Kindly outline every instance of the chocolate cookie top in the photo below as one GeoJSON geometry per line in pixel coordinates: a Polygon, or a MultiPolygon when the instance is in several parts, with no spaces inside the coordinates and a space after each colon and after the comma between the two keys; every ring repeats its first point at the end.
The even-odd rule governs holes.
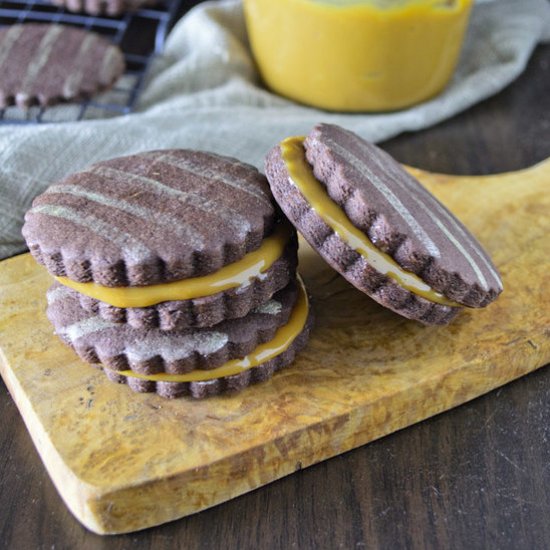
{"type": "Polygon", "coordinates": [[[365,234],[378,249],[388,254],[404,269],[417,275],[434,289],[458,303],[473,307],[486,305],[502,291],[502,283],[495,267],[479,243],[450,212],[395,160],[379,148],[348,131],[334,125],[318,124],[304,141],[306,156],[317,179],[322,183],[331,199],[343,209],[351,222],[365,234]]]}
{"type": "Polygon", "coordinates": [[[131,370],[144,374],[164,373],[181,374],[197,369],[210,369],[220,366],[232,359],[244,357],[262,343],[272,339],[277,329],[287,322],[298,295],[298,290],[294,281],[269,300],[242,318],[225,321],[212,327],[176,331],[146,330],[136,329],[127,324],[113,323],[83,309],[76,294],[64,286],[55,283],[47,293],[48,302],[47,315],[54,326],[57,334],[63,341],[72,347],[83,360],[92,363],[101,363],[114,370],[131,370]]]}
{"type": "Polygon", "coordinates": [[[276,213],[267,181],[255,168],[234,159],[204,152],[187,150],[160,150],[101,162],[50,187],[34,201],[25,218],[23,233],[32,254],[56,276],[65,276],[77,282],[95,282],[105,286],[139,286],[178,280],[212,273],[259,247],[264,237],[271,232],[276,220],[276,213]]]}
{"type": "Polygon", "coordinates": [[[0,109],[15,104],[23,109],[36,103],[45,106],[60,102],[88,97],[108,88],[115,82],[124,71],[125,65],[123,56],[119,49],[95,33],[68,26],[30,23],[14,25],[0,29],[0,109]]]}

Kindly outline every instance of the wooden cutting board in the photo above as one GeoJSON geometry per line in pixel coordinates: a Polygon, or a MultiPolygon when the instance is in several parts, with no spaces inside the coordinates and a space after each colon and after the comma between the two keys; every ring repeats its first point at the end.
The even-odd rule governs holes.
{"type": "Polygon", "coordinates": [[[56,339],[44,313],[49,276],[27,254],[0,263],[0,369],[46,467],[65,503],[82,523],[96,533],[119,533],[142,529],[202,510],[472,399],[550,362],[550,160],[524,171],[487,177],[453,177],[412,170],[419,179],[459,216],[488,249],[503,277],[505,292],[495,303],[483,311],[465,311],[449,327],[425,327],[398,317],[362,295],[333,272],[304,244],[301,249],[301,270],[315,301],[317,324],[309,344],[294,365],[268,381],[233,396],[224,396],[199,402],[186,399],[170,401],[110,383],[100,371],[86,365],[56,339]]]}

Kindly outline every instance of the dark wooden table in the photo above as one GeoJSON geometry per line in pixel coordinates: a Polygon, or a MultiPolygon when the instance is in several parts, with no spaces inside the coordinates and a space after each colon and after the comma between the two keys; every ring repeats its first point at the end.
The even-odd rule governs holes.
{"type": "MultiPolygon", "coordinates": [[[[2,382],[0,388],[0,547],[18,550],[41,549],[138,549],[196,548],[215,549],[316,548],[376,548],[537,549],[550,547],[550,369],[545,368],[472,402],[363,447],[290,476],[244,496],[188,518],[136,534],[103,538],[87,532],[70,514],[59,497],[39,459],[18,412],[2,382]]],[[[525,167],[550,156],[550,45],[538,48],[526,72],[505,91],[447,122],[425,131],[404,135],[385,143],[384,147],[403,162],[436,171],[461,174],[502,172],[525,167]]]]}

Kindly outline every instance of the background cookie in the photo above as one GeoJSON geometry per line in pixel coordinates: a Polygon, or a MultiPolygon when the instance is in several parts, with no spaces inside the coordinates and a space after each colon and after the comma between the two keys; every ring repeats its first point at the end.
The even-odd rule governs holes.
{"type": "Polygon", "coordinates": [[[327,262],[353,284],[383,305],[405,316],[429,324],[442,324],[452,319],[462,306],[481,307],[495,299],[502,289],[500,278],[489,257],[461,223],[394,160],[381,150],[350,132],[336,126],[319,124],[304,141],[306,163],[330,199],[340,207],[351,224],[362,232],[374,246],[394,260],[398,268],[415,275],[449,302],[435,303],[407,290],[390,278],[375,269],[328,225],[291,180],[279,145],[270,152],[266,161],[266,171],[275,197],[283,210],[298,229],[327,262]]]}
{"type": "Polygon", "coordinates": [[[145,6],[152,6],[158,3],[157,0],[51,0],[51,3],[59,7],[62,7],[72,12],[83,12],[95,16],[99,15],[118,16],[124,13],[135,11],[145,6]]]}
{"type": "Polygon", "coordinates": [[[0,109],[15,104],[23,109],[35,104],[46,106],[63,101],[70,101],[92,96],[111,87],[124,71],[125,65],[123,55],[119,49],[95,33],[68,26],[29,23],[23,25],[19,24],[0,28],[0,109]]]}

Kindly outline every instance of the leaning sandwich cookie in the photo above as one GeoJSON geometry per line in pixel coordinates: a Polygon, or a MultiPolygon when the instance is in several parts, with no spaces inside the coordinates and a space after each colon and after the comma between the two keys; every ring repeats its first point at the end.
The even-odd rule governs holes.
{"type": "Polygon", "coordinates": [[[89,363],[101,363],[109,377],[140,391],[155,391],[170,398],[185,394],[201,397],[229,389],[239,389],[288,364],[306,340],[311,322],[303,283],[296,285],[297,241],[294,228],[282,218],[272,198],[267,181],[255,168],[228,157],[185,149],[147,152],[102,162],[49,187],[34,203],[26,216],[23,232],[32,255],[57,279],[48,296],[48,315],[60,337],[89,363]],[[244,366],[226,368],[226,363],[256,356],[244,366]],[[257,348],[263,345],[272,350],[257,357],[257,348]],[[290,323],[283,339],[279,333],[290,323]],[[302,311],[298,321],[294,310],[302,311]],[[169,381],[157,377],[171,376],[169,381]]]}
{"type": "Polygon", "coordinates": [[[478,242],[461,223],[414,178],[386,153],[347,130],[329,124],[318,124],[307,137],[288,138],[272,149],[266,159],[265,170],[275,198],[289,219],[328,263],[356,287],[384,306],[406,317],[427,324],[445,324],[451,321],[463,307],[484,307],[494,300],[502,290],[501,279],[491,260],[478,242]]]}

